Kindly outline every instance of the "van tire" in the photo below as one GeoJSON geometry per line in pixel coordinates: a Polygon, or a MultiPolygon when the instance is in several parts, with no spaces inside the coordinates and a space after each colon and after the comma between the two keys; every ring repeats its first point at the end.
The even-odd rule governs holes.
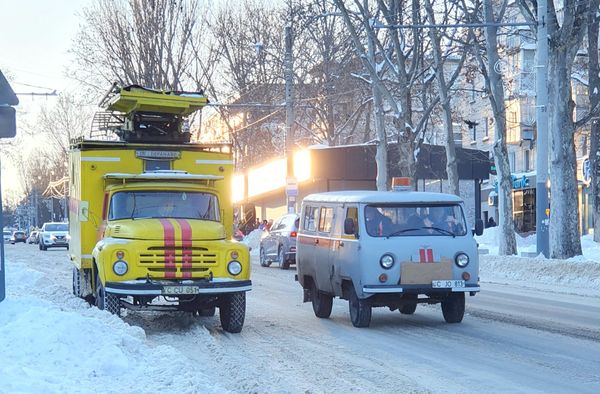
{"type": "Polygon", "coordinates": [[[219,309],[220,319],[221,325],[224,331],[232,333],[237,333],[241,332],[244,323],[245,315],[245,307],[246,301],[245,292],[235,292],[237,293],[226,294],[221,297],[221,301],[219,309]]]}
{"type": "Polygon", "coordinates": [[[350,286],[349,303],[349,310],[351,321],[354,327],[361,328],[369,327],[372,313],[372,308],[368,301],[363,299],[359,299],[357,295],[353,284],[350,286]]]}
{"type": "Polygon", "coordinates": [[[105,310],[111,313],[111,314],[120,315],[120,300],[116,295],[106,292],[99,278],[97,278],[97,284],[95,302],[97,308],[101,310],[105,310]]]}
{"type": "Polygon", "coordinates": [[[406,296],[408,302],[402,305],[399,309],[400,313],[403,314],[410,315],[415,313],[417,306],[417,296],[415,295],[410,295],[406,296]],[[409,301],[414,301],[415,302],[411,302],[409,301]]]}
{"type": "Polygon", "coordinates": [[[460,323],[464,317],[465,307],[465,297],[463,292],[458,293],[453,293],[448,296],[441,304],[442,311],[444,318],[447,323],[460,323]]]}
{"type": "Polygon", "coordinates": [[[286,270],[289,269],[289,265],[290,266],[288,261],[286,261],[284,251],[283,253],[283,248],[280,247],[278,250],[278,255],[279,265],[280,269],[286,270]]]}
{"type": "Polygon", "coordinates": [[[321,318],[329,318],[332,312],[333,296],[319,291],[313,281],[311,289],[311,300],[314,313],[316,317],[321,318]]]}

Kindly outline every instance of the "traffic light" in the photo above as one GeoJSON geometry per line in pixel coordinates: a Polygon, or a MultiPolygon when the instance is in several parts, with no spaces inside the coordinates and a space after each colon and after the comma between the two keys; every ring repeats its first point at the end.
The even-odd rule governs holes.
{"type": "Polygon", "coordinates": [[[489,173],[492,175],[497,175],[496,167],[495,164],[491,164],[490,167],[489,173]]]}
{"type": "Polygon", "coordinates": [[[0,138],[12,138],[16,136],[16,112],[14,108],[10,106],[0,105],[0,138]]]}

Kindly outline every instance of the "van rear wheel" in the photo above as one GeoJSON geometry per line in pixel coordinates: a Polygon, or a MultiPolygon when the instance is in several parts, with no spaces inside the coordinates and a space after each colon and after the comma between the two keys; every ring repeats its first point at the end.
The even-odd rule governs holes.
{"type": "Polygon", "coordinates": [[[453,293],[448,296],[445,301],[442,301],[441,305],[442,311],[444,318],[447,323],[460,323],[464,317],[465,307],[465,298],[464,293],[460,292],[461,293],[453,293]]]}
{"type": "Polygon", "coordinates": [[[311,289],[311,299],[314,313],[316,317],[321,318],[329,318],[332,310],[333,296],[319,291],[313,282],[311,289]]]}
{"type": "Polygon", "coordinates": [[[357,295],[353,284],[350,287],[349,306],[349,310],[352,323],[354,327],[361,328],[368,327],[370,324],[372,312],[372,308],[368,301],[364,299],[359,299],[357,295]]]}

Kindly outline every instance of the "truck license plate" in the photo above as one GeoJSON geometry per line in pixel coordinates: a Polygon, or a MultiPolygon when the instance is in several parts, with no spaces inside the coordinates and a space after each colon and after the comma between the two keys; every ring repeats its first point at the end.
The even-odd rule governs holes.
{"type": "Polygon", "coordinates": [[[432,281],[432,288],[464,288],[465,284],[464,280],[436,280],[432,281]]]}
{"type": "Polygon", "coordinates": [[[199,294],[200,290],[201,289],[197,286],[165,286],[162,290],[162,294],[167,295],[180,295],[195,294],[199,294]]]}

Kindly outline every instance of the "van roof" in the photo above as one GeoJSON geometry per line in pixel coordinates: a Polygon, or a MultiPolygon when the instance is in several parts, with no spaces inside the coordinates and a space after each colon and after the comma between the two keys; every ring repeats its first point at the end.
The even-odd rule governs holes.
{"type": "Polygon", "coordinates": [[[451,194],[427,192],[416,192],[412,191],[406,192],[384,191],[366,191],[341,191],[311,194],[304,198],[304,201],[340,203],[418,203],[422,202],[427,203],[443,203],[447,202],[452,203],[464,202],[460,197],[451,194]]]}

